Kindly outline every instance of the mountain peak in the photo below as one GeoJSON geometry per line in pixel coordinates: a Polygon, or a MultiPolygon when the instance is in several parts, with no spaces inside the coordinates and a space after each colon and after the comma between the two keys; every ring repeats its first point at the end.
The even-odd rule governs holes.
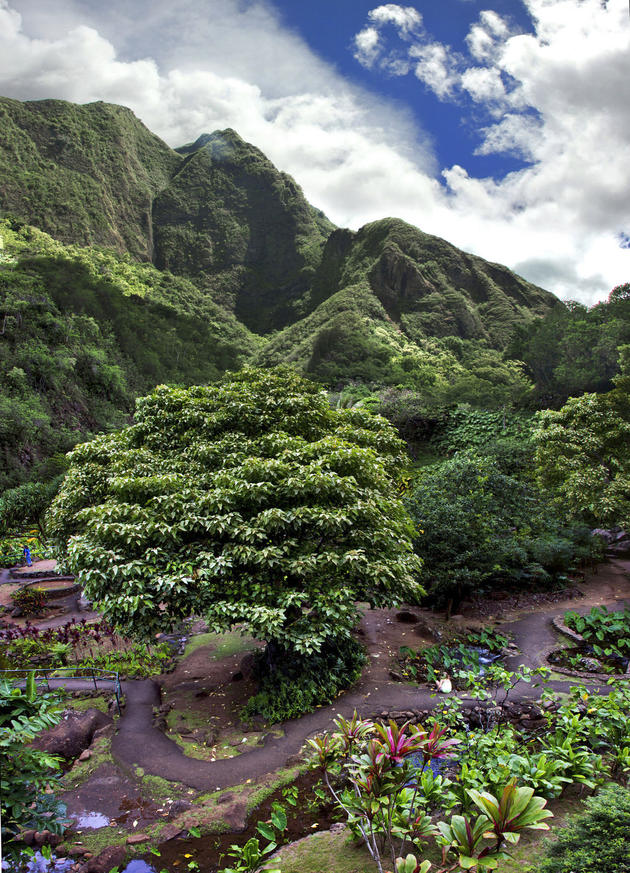
{"type": "Polygon", "coordinates": [[[214,158],[219,158],[222,156],[229,156],[237,150],[244,149],[258,151],[255,147],[248,143],[232,128],[227,128],[223,130],[217,130],[212,133],[202,133],[195,141],[176,148],[175,151],[184,156],[193,154],[207,147],[212,153],[214,158]]]}

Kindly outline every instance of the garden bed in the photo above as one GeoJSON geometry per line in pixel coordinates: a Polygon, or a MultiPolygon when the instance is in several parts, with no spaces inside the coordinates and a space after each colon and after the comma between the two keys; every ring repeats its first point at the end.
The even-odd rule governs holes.
{"type": "MultiPolygon", "coordinates": [[[[284,810],[287,824],[281,835],[282,844],[291,843],[317,830],[326,831],[335,820],[333,805],[320,784],[322,774],[311,770],[301,774],[290,785],[279,787],[269,794],[250,815],[246,828],[237,833],[221,827],[220,819],[216,821],[214,832],[197,837],[186,836],[169,840],[159,846],[159,859],[148,853],[143,859],[155,870],[201,870],[205,873],[214,873],[226,866],[231,866],[227,853],[233,845],[244,846],[251,837],[258,839],[262,848],[270,841],[256,829],[260,822],[270,824],[273,809],[279,806],[284,810]]],[[[229,791],[221,793],[216,802],[226,809],[236,800],[235,792],[229,791]]]]}
{"type": "Polygon", "coordinates": [[[33,588],[42,593],[45,600],[53,600],[74,594],[81,590],[80,584],[76,582],[75,577],[58,577],[50,578],[49,574],[45,574],[45,578],[27,583],[23,588],[33,588]]]}
{"type": "Polygon", "coordinates": [[[564,673],[605,681],[612,678],[623,679],[630,679],[630,609],[609,612],[606,608],[594,607],[587,615],[581,615],[573,611],[566,612],[563,618],[553,618],[553,625],[558,631],[573,641],[574,646],[557,649],[550,653],[547,660],[557,670],[564,673]]]}

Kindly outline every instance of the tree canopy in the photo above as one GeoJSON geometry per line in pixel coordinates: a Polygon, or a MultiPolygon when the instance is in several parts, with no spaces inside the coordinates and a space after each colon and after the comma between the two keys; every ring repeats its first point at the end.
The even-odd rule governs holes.
{"type": "Polygon", "coordinates": [[[355,600],[384,605],[423,594],[416,577],[422,563],[412,551],[413,526],[396,493],[394,479],[406,462],[402,443],[385,419],[361,410],[333,410],[319,387],[285,368],[268,371],[247,369],[212,386],[184,389],[161,386],[137,402],[135,423],[118,433],[101,436],[76,448],[70,456],[70,468],[50,513],[51,531],[68,568],[81,576],[87,591],[109,618],[125,630],[147,635],[191,614],[205,615],[217,630],[243,621],[255,636],[305,654],[318,651],[326,641],[348,637],[357,617],[355,600]]]}
{"type": "Polygon", "coordinates": [[[559,411],[545,411],[538,414],[539,426],[534,435],[538,473],[541,483],[555,492],[567,512],[581,516],[593,525],[630,525],[630,389],[629,346],[620,348],[622,374],[615,379],[616,388],[605,394],[586,394],[578,398],[570,398],[559,411]]]}

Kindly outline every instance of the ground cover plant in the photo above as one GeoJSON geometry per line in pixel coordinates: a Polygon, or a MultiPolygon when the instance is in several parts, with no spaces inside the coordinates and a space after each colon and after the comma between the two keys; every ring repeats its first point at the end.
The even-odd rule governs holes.
{"type": "Polygon", "coordinates": [[[414,681],[423,680],[433,683],[445,675],[458,680],[460,672],[467,680],[471,671],[478,673],[483,672],[488,664],[497,659],[510,642],[509,638],[492,628],[485,628],[479,631],[470,631],[464,635],[458,635],[447,643],[434,645],[420,650],[415,650],[408,646],[401,647],[399,661],[403,678],[414,681]]]}
{"type": "Polygon", "coordinates": [[[566,612],[564,618],[566,626],[583,636],[584,643],[580,646],[557,650],[550,657],[554,662],[579,671],[611,673],[625,673],[630,662],[630,609],[609,612],[605,607],[593,607],[588,615],[581,615],[574,611],[566,612]]]}
{"type": "Polygon", "coordinates": [[[429,839],[435,840],[443,848],[443,864],[450,857],[464,869],[495,869],[499,861],[509,856],[507,845],[517,843],[524,828],[548,828],[544,821],[552,814],[544,808],[546,801],[534,795],[533,788],[519,787],[513,782],[506,784],[498,796],[471,788],[466,790],[470,800],[479,810],[475,818],[454,813],[448,821],[441,821],[436,825],[429,813],[440,807],[439,797],[446,785],[440,776],[433,776],[432,764],[450,756],[459,739],[445,736],[447,730],[434,723],[431,730],[406,723],[400,726],[392,720],[387,724],[359,719],[356,713],[350,721],[339,717],[335,722],[337,730],[309,742],[314,752],[315,765],[322,768],[325,782],[339,809],[344,811],[350,827],[364,843],[379,872],[383,873],[385,863],[404,870],[408,862],[412,871],[419,865],[415,854],[422,852],[429,839]],[[412,846],[415,853],[408,853],[401,866],[404,851],[412,846]],[[410,760],[415,754],[419,762],[414,766],[410,760]]]}
{"type": "Polygon", "coordinates": [[[545,682],[545,671],[521,669],[515,673],[494,664],[483,677],[470,672],[467,694],[478,704],[469,709],[458,696],[441,700],[425,725],[374,722],[357,717],[336,720],[336,730],[310,741],[316,766],[322,767],[327,787],[355,835],[363,841],[380,871],[410,850],[416,858],[434,854],[430,847],[442,846],[443,869],[496,869],[507,857],[521,830],[517,811],[530,809],[534,816],[525,827],[544,825],[544,801],[561,797],[571,785],[591,792],[612,778],[624,784],[630,772],[630,688],[624,685],[612,687],[607,695],[590,694],[581,687],[573,687],[567,700],[546,689],[534,723],[528,727],[514,717],[510,694],[525,684],[545,682]]]}
{"type": "Polygon", "coordinates": [[[593,543],[589,528],[564,521],[540,489],[517,473],[503,472],[498,456],[482,456],[473,451],[461,451],[451,458],[421,469],[413,479],[404,501],[417,526],[415,548],[424,561],[424,573],[433,605],[446,605],[455,611],[462,599],[473,594],[487,593],[497,587],[566,585],[568,572],[576,568],[580,560],[592,555],[593,543]]]}
{"type": "Polygon", "coordinates": [[[3,645],[0,663],[3,669],[29,670],[34,667],[51,670],[64,667],[91,668],[98,670],[118,672],[121,676],[141,678],[163,672],[169,665],[172,659],[172,650],[165,644],[148,645],[141,642],[132,642],[117,634],[113,627],[105,620],[89,623],[85,619],[78,622],[74,619],[61,626],[41,629],[28,621],[24,627],[15,625],[0,630],[0,640],[3,645]]]}
{"type": "Polygon", "coordinates": [[[586,800],[586,809],[573,817],[559,833],[555,842],[550,843],[539,867],[540,873],[613,873],[630,873],[630,790],[613,783],[608,785],[597,795],[586,800]]]}
{"type": "Polygon", "coordinates": [[[25,829],[32,828],[59,833],[63,831],[65,820],[65,809],[57,801],[50,788],[58,782],[60,774],[60,759],[47,753],[31,749],[28,744],[38,733],[55,725],[61,717],[60,697],[56,694],[37,692],[33,674],[29,674],[24,688],[0,678],[0,753],[2,760],[0,771],[0,787],[2,842],[6,858],[17,858],[24,847],[18,835],[25,829]]]}
{"type": "MultiPolygon", "coordinates": [[[[337,649],[338,661],[358,619],[356,600],[384,606],[418,598],[423,592],[416,576],[422,563],[411,549],[412,524],[395,491],[395,478],[406,463],[402,444],[386,420],[360,410],[333,410],[320,388],[286,369],[272,371],[245,370],[213,386],[185,390],[163,387],[138,402],[135,424],[117,434],[100,437],[73,450],[69,472],[51,510],[50,528],[65,566],[83,579],[86,593],[121,630],[147,637],[194,613],[205,616],[212,630],[224,630],[239,623],[267,644],[267,668],[271,674],[287,649],[304,659],[337,649]]],[[[355,656],[345,682],[354,677],[355,656]]]]}

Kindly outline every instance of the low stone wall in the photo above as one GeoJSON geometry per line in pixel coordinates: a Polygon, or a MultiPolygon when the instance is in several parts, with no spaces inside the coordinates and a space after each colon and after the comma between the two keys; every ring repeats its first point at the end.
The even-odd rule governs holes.
{"type": "MultiPolygon", "coordinates": [[[[74,583],[66,587],[50,588],[43,587],[39,588],[45,600],[55,600],[67,597],[77,593],[81,590],[81,586],[74,581],[74,577],[59,577],[54,580],[60,583],[65,581],[74,583]]],[[[28,588],[38,588],[38,581],[41,582],[41,580],[34,580],[29,582],[23,587],[28,588]]]]}
{"type": "MultiPolygon", "coordinates": [[[[549,662],[554,672],[592,682],[600,682],[605,683],[610,680],[630,680],[630,672],[622,674],[614,674],[587,672],[572,670],[558,666],[549,662]]],[[[556,617],[552,619],[552,624],[556,630],[565,635],[578,644],[582,644],[586,642],[581,634],[571,629],[564,623],[560,617],[556,617]]]]}

